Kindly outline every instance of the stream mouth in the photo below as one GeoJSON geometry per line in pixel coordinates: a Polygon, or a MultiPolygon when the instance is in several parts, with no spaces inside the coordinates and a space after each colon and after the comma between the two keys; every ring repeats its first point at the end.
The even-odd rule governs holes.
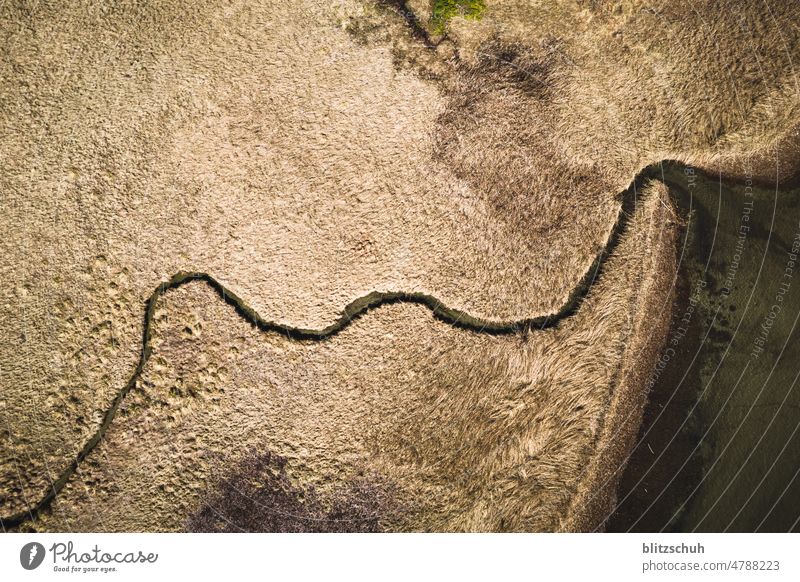
{"type": "Polygon", "coordinates": [[[617,504],[605,527],[611,532],[711,532],[798,531],[800,484],[800,385],[800,190],[795,183],[786,188],[759,186],[746,180],[737,184],[703,175],[683,166],[665,166],[665,180],[683,208],[691,208],[684,236],[679,243],[680,271],[670,333],[652,376],[649,397],[640,431],[619,486],[617,504]]]}

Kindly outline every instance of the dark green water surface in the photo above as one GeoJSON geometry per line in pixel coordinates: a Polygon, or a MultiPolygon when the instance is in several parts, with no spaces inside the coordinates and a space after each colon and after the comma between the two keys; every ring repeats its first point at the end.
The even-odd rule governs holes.
{"type": "Polygon", "coordinates": [[[687,210],[688,225],[677,250],[681,259],[672,327],[660,361],[652,376],[652,388],[642,427],[619,490],[618,506],[607,524],[608,531],[797,531],[800,508],[800,313],[800,189],[752,186],[747,180],[736,184],[700,175],[687,168],[669,166],[664,177],[687,210]]]}

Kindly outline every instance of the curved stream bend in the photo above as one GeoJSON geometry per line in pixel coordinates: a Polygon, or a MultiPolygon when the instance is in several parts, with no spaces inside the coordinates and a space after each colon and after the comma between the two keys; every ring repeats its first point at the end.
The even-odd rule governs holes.
{"type": "Polygon", "coordinates": [[[5,529],[37,518],[39,514],[49,506],[77,470],[82,461],[91,453],[103,438],[115,417],[123,400],[136,384],[152,352],[152,321],[158,301],[166,292],[194,281],[204,282],[209,286],[244,319],[262,331],[278,333],[294,340],[320,341],[332,337],[345,328],[354,320],[373,308],[392,303],[414,303],[426,306],[436,318],[453,326],[481,333],[501,335],[514,334],[525,330],[553,328],[565,319],[574,315],[627,229],[635,207],[638,192],[645,182],[655,179],[663,180],[664,164],[685,167],[681,162],[665,161],[649,165],[638,173],[628,188],[619,194],[620,209],[615,223],[604,246],[598,253],[592,264],[557,313],[518,321],[500,322],[482,319],[448,307],[433,296],[421,293],[395,292],[373,292],[350,303],[336,322],[320,330],[299,328],[266,320],[211,275],[200,272],[181,272],[159,285],[146,300],[141,353],[136,366],[129,380],[113,399],[98,429],[54,482],[42,499],[27,509],[7,517],[0,517],[0,525],[5,529]]]}

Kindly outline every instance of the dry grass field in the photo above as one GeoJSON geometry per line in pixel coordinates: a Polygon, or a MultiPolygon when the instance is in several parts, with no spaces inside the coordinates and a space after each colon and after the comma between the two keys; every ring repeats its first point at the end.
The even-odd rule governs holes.
{"type": "MultiPolygon", "coordinates": [[[[0,6],[0,274],[6,283],[0,290],[0,518],[20,513],[42,498],[98,429],[113,400],[132,376],[142,349],[145,301],[159,284],[182,270],[210,273],[265,319],[300,328],[322,328],[337,320],[347,304],[374,291],[422,293],[482,321],[511,322],[554,314],[566,303],[614,232],[623,192],[646,165],[671,158],[734,178],[793,179],[797,170],[800,106],[792,59],[798,60],[798,9],[787,4],[656,2],[488,2],[478,18],[433,19],[428,2],[265,1],[11,3],[0,6]]],[[[589,530],[613,499],[618,473],[640,421],[646,379],[667,329],[676,264],[677,214],[665,185],[653,181],[641,189],[622,236],[576,313],[553,327],[500,335],[451,326],[420,305],[399,302],[373,309],[327,340],[303,341],[257,330],[199,281],[164,293],[154,315],[152,352],[108,431],[38,520],[17,527],[61,531],[180,531],[253,450],[281,458],[283,476],[268,479],[291,506],[300,491],[316,491],[323,506],[350,485],[380,500],[377,530],[589,530]]]]}

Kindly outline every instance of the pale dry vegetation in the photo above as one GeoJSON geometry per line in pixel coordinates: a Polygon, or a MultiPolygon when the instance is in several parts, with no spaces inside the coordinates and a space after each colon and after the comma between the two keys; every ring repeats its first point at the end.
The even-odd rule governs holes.
{"type": "MultiPolygon", "coordinates": [[[[757,177],[775,180],[773,148],[777,147],[781,180],[796,169],[798,101],[791,61],[798,53],[795,7],[751,2],[729,8],[670,3],[487,2],[479,20],[453,17],[437,49],[430,49],[394,8],[368,1],[257,2],[3,6],[0,10],[0,191],[3,197],[0,315],[0,516],[31,506],[99,425],[102,412],[130,375],[140,349],[143,301],[159,283],[181,269],[211,272],[268,319],[304,327],[324,327],[349,302],[372,291],[420,291],[478,317],[503,322],[553,313],[562,305],[608,238],[619,209],[619,194],[644,165],[671,157],[740,176],[750,162],[757,177]]],[[[190,286],[167,294],[159,311],[158,344],[121,417],[36,527],[59,530],[178,530],[205,501],[222,453],[267,450],[283,459],[292,486],[329,496],[364,471],[400,492],[402,509],[385,522],[385,529],[462,530],[588,529],[614,496],[615,476],[638,425],[646,375],[668,320],[674,261],[675,214],[663,185],[652,185],[644,195],[625,235],[579,312],[557,329],[499,337],[449,327],[420,306],[392,305],[373,311],[326,343],[300,343],[256,331],[205,289],[190,286]]],[[[431,15],[427,2],[409,2],[424,30],[431,15]]]]}

